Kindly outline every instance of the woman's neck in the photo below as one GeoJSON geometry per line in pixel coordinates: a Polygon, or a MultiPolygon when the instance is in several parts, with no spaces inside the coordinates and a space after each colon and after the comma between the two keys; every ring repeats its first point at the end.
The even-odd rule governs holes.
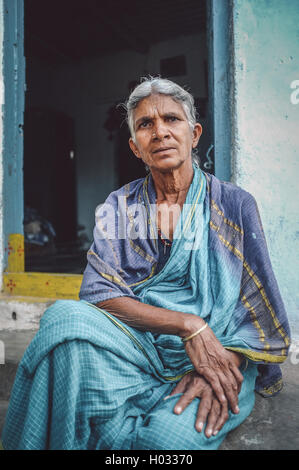
{"type": "Polygon", "coordinates": [[[186,196],[193,179],[194,170],[193,170],[192,162],[188,165],[183,165],[177,169],[174,169],[167,172],[152,171],[152,175],[157,197],[157,203],[161,202],[174,203],[179,203],[184,202],[186,196]]]}

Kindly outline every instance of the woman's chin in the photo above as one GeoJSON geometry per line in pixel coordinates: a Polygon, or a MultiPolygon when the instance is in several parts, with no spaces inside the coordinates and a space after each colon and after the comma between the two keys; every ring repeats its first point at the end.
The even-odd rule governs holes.
{"type": "Polygon", "coordinates": [[[179,168],[184,164],[185,160],[169,156],[163,156],[163,157],[158,160],[160,161],[154,162],[154,163],[152,167],[154,169],[163,172],[168,172],[179,168]]]}

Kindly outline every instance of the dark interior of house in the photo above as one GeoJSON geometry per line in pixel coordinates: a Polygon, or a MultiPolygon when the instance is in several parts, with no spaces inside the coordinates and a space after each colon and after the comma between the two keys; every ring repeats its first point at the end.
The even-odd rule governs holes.
{"type": "Polygon", "coordinates": [[[143,163],[130,155],[128,144],[129,133],[124,121],[123,109],[116,104],[124,100],[143,75],[159,75],[187,86],[194,94],[199,117],[205,129],[200,144],[200,166],[213,174],[212,132],[210,124],[211,108],[209,104],[206,32],[206,0],[154,0],[147,2],[112,0],[103,3],[99,0],[52,0],[48,2],[37,0],[25,0],[24,51],[26,62],[26,82],[24,128],[24,205],[25,271],[68,273],[83,273],[86,263],[86,252],[92,240],[92,227],[96,203],[102,203],[110,192],[130,181],[145,176],[146,172],[143,163]],[[197,46],[200,51],[201,63],[197,64],[197,46]],[[96,107],[89,113],[88,102],[96,107]],[[196,88],[197,81],[201,83],[201,90],[196,88]]]}

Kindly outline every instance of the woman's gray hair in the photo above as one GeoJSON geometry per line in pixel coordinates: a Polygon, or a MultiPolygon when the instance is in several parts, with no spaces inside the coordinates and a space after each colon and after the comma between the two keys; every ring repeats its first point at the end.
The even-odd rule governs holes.
{"type": "MultiPolygon", "coordinates": [[[[170,96],[175,101],[182,105],[191,129],[192,131],[197,121],[197,114],[193,96],[187,91],[179,85],[167,79],[149,76],[141,79],[141,83],[134,88],[124,106],[127,113],[127,118],[126,118],[132,139],[135,143],[134,112],[134,111],[142,100],[153,94],[160,94],[170,96]]],[[[197,149],[192,149],[192,156],[193,160],[198,166],[198,156],[197,149]]]]}

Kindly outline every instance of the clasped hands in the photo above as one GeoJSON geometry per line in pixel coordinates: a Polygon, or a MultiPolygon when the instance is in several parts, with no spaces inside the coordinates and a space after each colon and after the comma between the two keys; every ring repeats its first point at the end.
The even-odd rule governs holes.
{"type": "Polygon", "coordinates": [[[200,333],[185,343],[185,349],[193,365],[195,370],[184,376],[172,391],[169,396],[171,396],[179,393],[183,393],[174,408],[174,412],[179,414],[196,398],[200,398],[195,425],[196,430],[201,432],[206,421],[205,435],[209,437],[216,435],[226,422],[229,416],[228,412],[229,407],[234,414],[239,413],[238,400],[238,395],[240,391],[243,380],[243,376],[239,370],[239,366],[242,361],[242,357],[238,354],[225,349],[216,337],[211,329],[207,327],[200,333]]]}

